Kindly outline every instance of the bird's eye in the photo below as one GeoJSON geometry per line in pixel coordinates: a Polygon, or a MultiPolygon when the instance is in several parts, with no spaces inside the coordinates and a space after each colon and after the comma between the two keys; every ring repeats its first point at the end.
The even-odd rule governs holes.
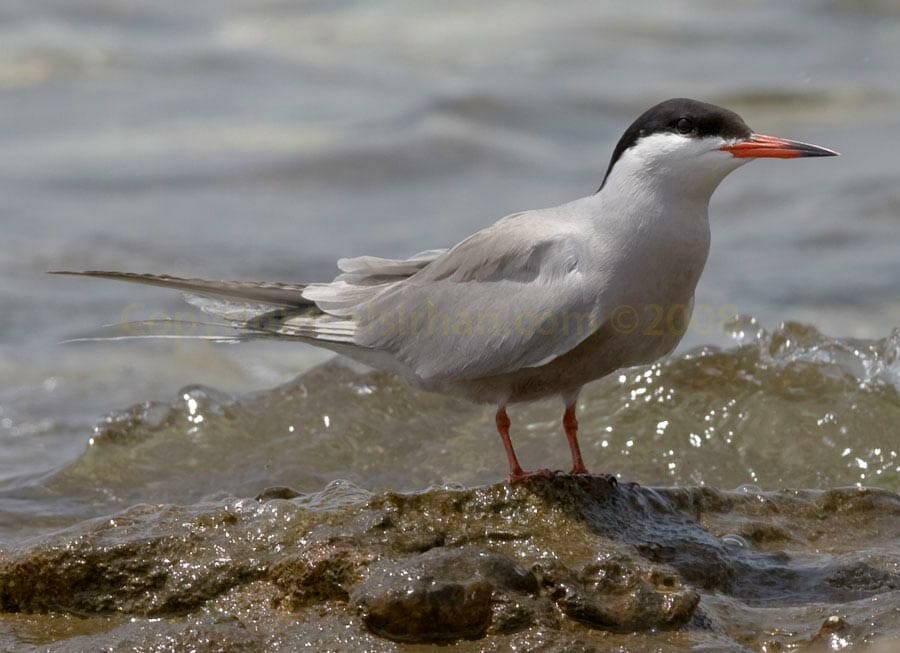
{"type": "Polygon", "coordinates": [[[694,128],[693,122],[687,118],[680,118],[676,124],[676,128],[680,133],[685,134],[692,132],[694,128]]]}

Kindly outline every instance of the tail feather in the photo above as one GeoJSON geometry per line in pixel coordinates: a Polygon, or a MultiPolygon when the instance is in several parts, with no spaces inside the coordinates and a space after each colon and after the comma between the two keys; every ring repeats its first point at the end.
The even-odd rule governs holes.
{"type": "Polygon", "coordinates": [[[291,337],[315,340],[353,344],[357,326],[353,320],[326,314],[313,307],[304,309],[280,310],[263,313],[244,323],[245,328],[259,334],[264,334],[270,337],[291,337]]]}
{"type": "Polygon", "coordinates": [[[273,334],[255,330],[238,324],[205,322],[169,319],[147,319],[109,324],[63,340],[62,344],[106,341],[176,339],[181,340],[202,340],[220,343],[233,343],[251,340],[279,337],[273,334]]]}
{"type": "Polygon", "coordinates": [[[157,275],[110,271],[51,271],[52,274],[93,277],[130,282],[179,290],[185,292],[201,295],[264,303],[269,305],[293,308],[313,305],[312,301],[303,298],[302,294],[307,284],[268,282],[227,281],[213,281],[181,278],[167,275],[157,275]]]}
{"type": "Polygon", "coordinates": [[[357,325],[352,318],[335,316],[324,312],[311,300],[301,296],[307,285],[266,282],[210,281],[199,279],[187,279],[165,275],[156,275],[106,271],[92,271],[80,272],[58,271],[52,273],[126,281],[178,290],[184,293],[186,301],[225,322],[170,320],[148,320],[110,325],[99,334],[95,333],[71,339],[77,341],[165,338],[199,339],[226,342],[265,338],[297,338],[312,341],[353,344],[357,325]]]}

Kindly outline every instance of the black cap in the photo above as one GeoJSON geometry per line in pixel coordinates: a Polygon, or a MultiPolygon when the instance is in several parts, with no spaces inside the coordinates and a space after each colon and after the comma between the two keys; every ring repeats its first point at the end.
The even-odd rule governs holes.
{"type": "Polygon", "coordinates": [[[753,133],[740,116],[730,110],[711,104],[685,98],[673,98],[660,103],[652,107],[639,116],[624,133],[613,152],[610,163],[600,188],[602,189],[614,165],[624,152],[641,138],[652,134],[668,132],[677,133],[690,137],[720,136],[726,139],[738,139],[747,138],[753,133]]]}

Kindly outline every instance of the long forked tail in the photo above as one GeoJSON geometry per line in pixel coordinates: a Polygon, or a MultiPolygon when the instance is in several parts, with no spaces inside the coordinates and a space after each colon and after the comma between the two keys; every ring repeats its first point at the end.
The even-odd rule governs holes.
{"type": "Polygon", "coordinates": [[[328,343],[352,343],[356,325],[352,319],[336,317],[320,311],[314,302],[302,296],[307,284],[269,282],[215,281],[182,278],[166,275],[157,275],[110,271],[50,271],[51,274],[94,277],[162,287],[181,291],[189,303],[214,316],[220,322],[173,320],[147,320],[106,326],[97,334],[72,340],[97,340],[155,338],[186,338],[212,340],[227,342],[265,338],[298,338],[328,343]],[[215,335],[210,335],[209,329],[215,329],[215,335]]]}
{"type": "Polygon", "coordinates": [[[193,294],[260,303],[280,307],[291,307],[312,306],[313,302],[303,298],[302,293],[307,284],[268,282],[227,281],[211,281],[199,279],[188,279],[165,275],[158,275],[111,271],[51,271],[50,274],[93,277],[137,283],[174,289],[193,294]]]}

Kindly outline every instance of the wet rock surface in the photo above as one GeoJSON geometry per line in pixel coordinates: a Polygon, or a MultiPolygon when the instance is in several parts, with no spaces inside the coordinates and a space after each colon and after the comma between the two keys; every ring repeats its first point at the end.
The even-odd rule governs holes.
{"type": "MultiPolygon", "coordinates": [[[[500,568],[502,575],[519,576],[511,561],[504,557],[475,550],[447,549],[442,547],[420,555],[376,565],[369,571],[368,578],[355,589],[351,599],[362,615],[366,626],[373,632],[396,640],[425,641],[453,640],[462,638],[477,639],[484,635],[491,623],[492,595],[503,586],[491,572],[492,567],[500,568]]],[[[533,575],[530,580],[536,592],[537,585],[533,575]]]]}
{"type": "Polygon", "coordinates": [[[542,583],[564,614],[591,626],[626,631],[635,631],[684,625],[692,616],[700,598],[695,590],[680,588],[681,578],[674,572],[647,565],[635,560],[618,558],[591,564],[577,572],[553,563],[546,568],[541,568],[542,583]]]}
{"type": "Polygon", "coordinates": [[[191,506],[141,506],[1,552],[0,563],[0,619],[24,633],[33,627],[51,650],[169,650],[188,645],[196,650],[258,651],[304,647],[352,650],[390,651],[453,644],[455,651],[533,650],[562,651],[654,648],[660,650],[738,650],[869,642],[897,630],[900,562],[887,544],[900,537],[900,496],[888,491],[849,489],[825,491],[723,492],[706,488],[653,489],[594,478],[558,476],[511,487],[505,484],[469,489],[436,489],[414,494],[372,494],[344,483],[334,483],[318,494],[298,494],[281,487],[250,499],[191,506]],[[762,619],[772,625],[763,632],[750,626],[762,619]]]}

